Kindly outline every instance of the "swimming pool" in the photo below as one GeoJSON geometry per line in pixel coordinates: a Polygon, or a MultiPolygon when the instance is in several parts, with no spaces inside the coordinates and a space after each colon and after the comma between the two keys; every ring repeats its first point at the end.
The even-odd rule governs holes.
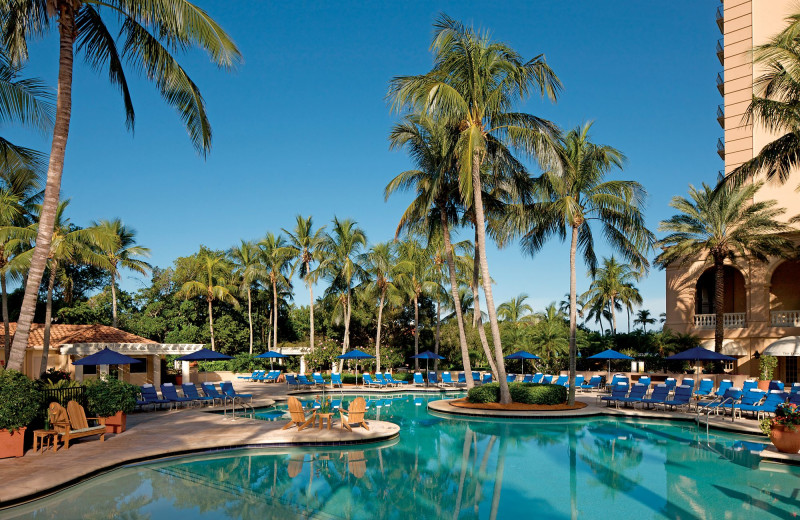
{"type": "Polygon", "coordinates": [[[736,446],[742,435],[714,432],[709,436],[692,423],[628,420],[610,417],[563,420],[492,420],[452,418],[428,414],[425,404],[441,397],[406,394],[369,408],[368,418],[393,421],[401,426],[400,437],[387,443],[362,447],[225,451],[124,467],[35,502],[0,512],[0,518],[74,518],[111,517],[159,519],[279,518],[284,520],[297,517],[370,519],[375,518],[648,518],[713,519],[718,518],[791,518],[800,511],[800,469],[786,465],[758,465],[758,456],[736,446]]]}

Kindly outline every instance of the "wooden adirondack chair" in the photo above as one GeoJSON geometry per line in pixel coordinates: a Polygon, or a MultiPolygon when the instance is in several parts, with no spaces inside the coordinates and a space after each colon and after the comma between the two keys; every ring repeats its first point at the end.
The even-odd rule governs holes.
{"type": "Polygon", "coordinates": [[[306,417],[305,412],[300,401],[295,397],[290,396],[288,399],[288,407],[291,417],[289,422],[282,429],[287,429],[296,424],[298,431],[301,431],[309,425],[314,423],[315,417],[315,413],[312,413],[310,417],[306,417]]]}
{"type": "Polygon", "coordinates": [[[366,402],[363,397],[356,397],[350,405],[349,409],[345,411],[340,408],[341,425],[343,429],[345,428],[350,431],[352,431],[352,426],[359,425],[363,427],[364,429],[369,430],[368,424],[363,417],[366,410],[366,402]]]}
{"type": "Polygon", "coordinates": [[[99,435],[101,442],[104,441],[106,431],[105,424],[105,418],[87,418],[83,407],[75,401],[70,401],[67,406],[66,412],[60,404],[54,402],[49,404],[49,410],[50,420],[52,427],[57,433],[57,440],[60,439],[64,442],[64,448],[68,450],[70,441],[73,439],[90,436],[99,435]],[[96,420],[99,424],[96,426],[89,426],[88,420],[96,420]]]}

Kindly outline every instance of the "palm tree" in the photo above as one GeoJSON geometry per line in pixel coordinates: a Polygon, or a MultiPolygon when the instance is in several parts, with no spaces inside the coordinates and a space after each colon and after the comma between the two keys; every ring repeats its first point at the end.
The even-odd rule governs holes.
{"type": "Polygon", "coordinates": [[[524,302],[530,297],[525,293],[520,293],[517,297],[513,297],[508,301],[501,304],[500,305],[497,310],[497,315],[501,320],[510,322],[516,324],[527,320],[533,312],[532,306],[524,302]]]}
{"type": "Polygon", "coordinates": [[[118,324],[117,301],[115,284],[121,268],[125,268],[145,275],[153,267],[148,263],[136,257],[150,257],[150,249],[136,245],[135,230],[124,225],[120,219],[109,220],[102,220],[98,223],[93,223],[93,227],[102,228],[107,234],[116,238],[109,248],[99,251],[107,257],[111,279],[112,307],[112,326],[116,328],[118,324]]]}
{"type": "Polygon", "coordinates": [[[532,256],[540,250],[548,238],[554,235],[563,240],[570,236],[570,320],[569,403],[574,403],[574,379],[576,370],[577,298],[576,258],[579,249],[583,254],[584,261],[592,273],[597,269],[597,259],[595,254],[592,221],[597,222],[611,246],[631,263],[643,269],[649,265],[646,256],[655,241],[652,233],[646,228],[642,211],[645,194],[643,187],[638,182],[605,180],[611,168],[621,168],[625,159],[620,151],[610,146],[592,143],[589,135],[590,123],[569,132],[558,141],[558,167],[543,174],[539,179],[537,187],[543,200],[524,209],[518,229],[523,233],[521,244],[523,251],[532,256]]]}
{"type": "Polygon", "coordinates": [[[380,372],[380,353],[381,331],[384,306],[390,293],[398,291],[395,282],[395,277],[397,269],[397,260],[394,247],[392,242],[384,242],[373,245],[370,250],[362,255],[360,262],[369,278],[371,287],[378,293],[378,313],[375,345],[376,351],[376,372],[380,372]]]}
{"type": "Polygon", "coordinates": [[[629,265],[619,263],[613,255],[609,258],[604,258],[602,266],[594,272],[593,279],[589,289],[584,295],[587,299],[587,306],[609,309],[612,334],[616,334],[617,328],[616,311],[628,302],[637,298],[632,296],[632,292],[638,293],[633,286],[633,282],[637,279],[636,273],[629,265]]]}
{"type": "Polygon", "coordinates": [[[548,364],[552,362],[554,358],[567,353],[569,349],[569,340],[566,328],[564,323],[566,315],[559,310],[555,303],[552,303],[546,307],[544,311],[537,313],[538,322],[532,329],[530,336],[530,341],[534,347],[533,351],[548,362],[548,364]]]}
{"type": "Polygon", "coordinates": [[[194,279],[185,282],[177,293],[178,297],[189,299],[200,297],[205,298],[208,306],[209,326],[212,350],[216,350],[213,323],[213,302],[218,301],[228,303],[238,308],[239,304],[233,294],[236,289],[230,284],[231,272],[231,265],[225,256],[221,253],[202,249],[200,253],[192,257],[192,272],[194,279]]]}
{"type": "Polygon", "coordinates": [[[240,246],[231,248],[229,255],[236,269],[236,273],[240,282],[240,292],[246,293],[248,304],[249,346],[249,355],[253,354],[254,335],[253,331],[252,308],[252,289],[258,282],[267,278],[267,273],[260,261],[258,246],[252,242],[241,240],[240,246]]]}
{"type": "Polygon", "coordinates": [[[751,124],[755,121],[761,122],[769,133],[782,135],[764,146],[755,157],[739,166],[726,177],[726,181],[738,184],[761,173],[765,174],[765,180],[776,180],[781,183],[786,182],[791,174],[800,164],[800,115],[797,110],[800,98],[800,12],[788,17],[788,26],[765,44],[754,49],[754,64],[766,71],[754,81],[754,96],[744,116],[743,124],[751,124]]]}
{"type": "Polygon", "coordinates": [[[410,106],[422,113],[430,113],[453,123],[460,130],[455,147],[460,177],[461,195],[465,202],[473,206],[479,247],[478,255],[498,368],[502,403],[511,403],[506,381],[500,333],[492,292],[486,249],[486,230],[482,191],[482,165],[496,149],[506,150],[508,145],[536,155],[544,165],[551,159],[551,137],[557,131],[553,124],[535,116],[510,111],[513,105],[525,99],[533,89],[554,100],[561,83],[541,55],[525,63],[516,51],[504,44],[493,41],[443,14],[436,21],[432,49],[434,53],[434,68],[425,75],[397,77],[392,80],[390,94],[395,110],[410,106]]]}
{"type": "Polygon", "coordinates": [[[210,150],[211,131],[202,96],[199,89],[173,55],[195,46],[207,51],[211,61],[223,68],[232,68],[240,59],[240,53],[228,35],[206,12],[185,0],[166,0],[159,2],[132,2],[125,0],[110,0],[103,2],[81,2],[62,0],[0,0],[0,30],[11,64],[19,64],[28,59],[28,40],[42,37],[53,27],[59,27],[59,63],[55,119],[41,215],[22,305],[9,361],[9,368],[21,370],[35,309],[39,286],[47,263],[59,201],[59,195],[72,108],[72,83],[75,46],[94,70],[108,70],[109,81],[122,93],[127,128],[133,129],[135,116],[122,59],[143,76],[154,82],[163,99],[177,110],[196,149],[204,155],[210,150]],[[110,16],[119,27],[119,34],[116,42],[104,20],[110,16]]]}
{"type": "MultiPolygon", "coordinates": [[[[409,237],[399,243],[398,250],[398,262],[397,266],[398,272],[396,279],[400,287],[413,302],[414,306],[414,349],[415,355],[419,355],[419,298],[425,292],[431,291],[435,284],[432,280],[433,272],[428,253],[415,238],[409,237]]],[[[419,359],[415,358],[415,370],[419,370],[419,359]]]]}
{"type": "Polygon", "coordinates": [[[273,348],[277,348],[278,328],[278,286],[291,287],[291,278],[293,273],[291,267],[291,261],[294,255],[293,249],[287,243],[283,237],[269,232],[259,244],[261,262],[272,289],[273,302],[272,307],[273,337],[272,344],[273,348]]]}
{"type": "MultiPolygon", "coordinates": [[[[60,203],[57,210],[53,238],[50,244],[50,251],[47,265],[49,272],[46,301],[44,329],[43,349],[39,374],[44,373],[47,369],[50,339],[50,331],[52,319],[52,300],[54,287],[60,270],[65,264],[83,264],[96,266],[110,271],[112,267],[110,259],[106,255],[96,252],[113,248],[117,238],[107,227],[95,226],[83,229],[73,226],[69,219],[64,217],[64,212],[69,204],[69,199],[60,203]]],[[[31,227],[31,236],[34,236],[36,225],[31,227]]]]}
{"type": "Polygon", "coordinates": [[[647,325],[652,325],[656,323],[656,319],[652,317],[651,312],[645,309],[642,309],[637,312],[636,318],[633,323],[636,325],[641,325],[644,333],[647,334],[647,325]]]}
{"type": "MultiPolygon", "coordinates": [[[[331,283],[326,293],[331,294],[339,293],[342,297],[343,301],[344,334],[342,346],[342,354],[346,353],[350,346],[350,322],[352,307],[352,298],[353,280],[364,278],[364,268],[359,264],[361,249],[366,246],[367,239],[364,231],[360,229],[355,221],[348,219],[341,220],[334,216],[332,231],[326,234],[322,246],[324,257],[318,268],[321,273],[326,275],[331,283]]],[[[341,371],[343,361],[339,362],[339,371],[341,371]]]]}
{"type": "Polygon", "coordinates": [[[791,242],[777,233],[788,233],[792,228],[775,219],[786,211],[778,206],[775,200],[753,202],[753,198],[763,183],[745,185],[732,185],[717,191],[704,184],[699,190],[690,185],[689,198],[675,196],[669,205],[680,213],[660,223],[659,230],[669,234],[656,244],[663,249],[654,261],[663,268],[674,263],[682,264],[700,259],[715,266],[715,294],[714,303],[716,316],[715,337],[715,351],[720,352],[724,336],[723,326],[724,310],[724,264],[726,260],[733,262],[737,257],[742,259],[751,257],[759,261],[766,261],[768,256],[783,256],[792,250],[791,242]]]}
{"type": "MultiPolygon", "coordinates": [[[[443,122],[425,115],[415,114],[407,117],[393,128],[390,138],[392,148],[405,147],[418,169],[403,172],[394,178],[385,189],[385,198],[400,190],[415,190],[417,195],[402,216],[396,232],[396,238],[405,229],[433,236],[441,236],[444,254],[448,269],[450,290],[459,334],[459,341],[464,371],[470,373],[471,367],[458,286],[456,262],[450,229],[458,223],[459,188],[456,176],[454,150],[456,130],[443,122]]],[[[467,378],[467,389],[473,386],[472,378],[467,378]]]]}
{"type": "Polygon", "coordinates": [[[325,225],[314,231],[312,216],[305,218],[297,214],[295,228],[293,232],[282,230],[287,234],[290,246],[297,260],[292,270],[299,270],[299,275],[307,285],[310,297],[309,315],[310,329],[310,345],[313,350],[315,346],[314,307],[313,284],[317,282],[317,277],[311,267],[314,261],[319,262],[321,258],[325,225]]]}

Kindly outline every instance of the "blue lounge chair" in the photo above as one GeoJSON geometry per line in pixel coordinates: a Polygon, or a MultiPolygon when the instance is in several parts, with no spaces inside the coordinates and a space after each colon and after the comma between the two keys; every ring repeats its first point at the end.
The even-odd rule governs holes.
{"type": "Polygon", "coordinates": [[[484,373],[482,380],[481,379],[481,384],[487,384],[492,382],[492,374],[490,373],[486,373],[485,375],[484,373]]]}
{"type": "Polygon", "coordinates": [[[793,383],[790,389],[790,396],[795,394],[800,393],[800,383],[796,383],[793,383]]]}
{"type": "MultiPolygon", "coordinates": [[[[688,378],[683,378],[680,384],[682,386],[688,386],[693,390],[694,390],[694,386],[695,384],[694,379],[688,378]]],[[[713,380],[712,382],[712,388],[713,386],[713,380]]]]}
{"type": "Polygon", "coordinates": [[[575,386],[582,391],[594,390],[599,388],[602,382],[602,376],[596,375],[591,377],[588,383],[584,383],[575,386]]]}
{"type": "Polygon", "coordinates": [[[714,398],[719,398],[724,396],[728,389],[733,387],[732,381],[727,379],[723,379],[720,383],[716,391],[711,394],[714,398]]]}
{"type": "Polygon", "coordinates": [[[786,401],[790,404],[793,404],[797,406],[800,406],[800,393],[791,393],[789,396],[788,401],[786,401]]]}
{"type": "Polygon", "coordinates": [[[726,389],[724,394],[711,401],[701,402],[696,403],[695,408],[699,413],[701,409],[706,410],[714,410],[716,414],[719,412],[719,408],[725,404],[733,404],[741,398],[742,394],[741,389],[731,386],[726,389]]]}
{"type": "Polygon", "coordinates": [[[548,374],[547,374],[543,376],[542,381],[543,384],[551,384],[552,382],[553,376],[548,374]]]}
{"type": "Polygon", "coordinates": [[[458,377],[458,384],[461,385],[466,385],[467,383],[466,378],[466,374],[463,372],[461,372],[458,377]]]}
{"type": "Polygon", "coordinates": [[[677,386],[672,399],[668,399],[661,403],[653,403],[657,406],[663,406],[665,410],[669,407],[672,409],[684,408],[684,407],[688,409],[692,395],[692,388],[688,386],[677,386]]]}
{"type": "Polygon", "coordinates": [[[155,388],[152,384],[143,384],[140,388],[143,400],[138,402],[139,406],[151,405],[156,406],[161,406],[170,405],[170,401],[166,399],[159,398],[155,388]]]}
{"type": "Polygon", "coordinates": [[[476,383],[480,384],[481,382],[480,372],[474,371],[472,373],[473,382],[476,383]]]}
{"type": "Polygon", "coordinates": [[[213,403],[213,398],[208,396],[202,396],[200,395],[196,386],[194,383],[184,383],[181,385],[183,392],[184,396],[190,398],[195,401],[202,403],[212,401],[213,403]]]}
{"type": "Polygon", "coordinates": [[[315,385],[325,387],[326,383],[324,379],[320,373],[313,373],[312,376],[313,381],[315,385]]]}
{"type": "Polygon", "coordinates": [[[761,404],[753,405],[740,405],[734,409],[734,415],[738,409],[740,418],[743,412],[750,412],[754,414],[758,420],[767,415],[774,412],[778,405],[785,402],[785,396],[781,393],[767,393],[765,399],[761,404]]]}
{"type": "Polygon", "coordinates": [[[666,384],[659,384],[655,386],[649,398],[645,398],[641,399],[640,403],[648,408],[660,404],[664,404],[666,400],[667,400],[672,389],[670,386],[666,384]]]}
{"type": "Polygon", "coordinates": [[[651,378],[648,376],[641,376],[636,383],[636,384],[640,384],[644,385],[649,388],[649,387],[651,383],[651,378]]]}
{"type": "Polygon", "coordinates": [[[263,371],[259,370],[255,370],[257,371],[253,371],[251,375],[247,376],[237,376],[237,379],[247,380],[251,381],[255,381],[260,375],[263,371]]]}
{"type": "Polygon", "coordinates": [[[763,391],[756,388],[743,391],[739,402],[727,402],[722,404],[719,408],[725,413],[730,409],[735,417],[735,410],[742,406],[754,406],[760,403],[765,397],[766,393],[763,391]]]}
{"type": "Polygon", "coordinates": [[[227,402],[228,396],[218,391],[214,383],[209,382],[205,382],[201,384],[202,390],[207,397],[211,397],[215,404],[218,399],[223,404],[227,402]]]}
{"type": "Polygon", "coordinates": [[[677,385],[677,380],[674,378],[670,377],[665,380],[664,384],[668,387],[669,391],[672,391],[677,385]]]}
{"type": "Polygon", "coordinates": [[[248,399],[252,402],[253,394],[247,394],[237,393],[234,388],[231,382],[227,381],[220,382],[220,387],[223,393],[233,400],[237,398],[242,399],[248,399]]]}
{"type": "Polygon", "coordinates": [[[374,379],[382,386],[388,386],[386,387],[394,386],[394,383],[391,382],[385,379],[383,375],[379,372],[375,372],[375,377],[374,379]]]}
{"type": "Polygon", "coordinates": [[[441,383],[446,386],[454,386],[457,384],[454,380],[453,382],[450,372],[446,371],[442,373],[441,383]]]}
{"type": "Polygon", "coordinates": [[[610,386],[613,387],[621,382],[628,383],[627,377],[623,375],[619,374],[615,374],[612,378],[611,383],[610,381],[610,386]]]}
{"type": "Polygon", "coordinates": [[[751,390],[757,389],[757,380],[753,379],[748,379],[743,382],[742,388],[743,394],[744,394],[751,390]]]}
{"type": "MultiPolygon", "coordinates": [[[[575,385],[576,389],[580,387],[583,383],[585,378],[583,375],[579,374],[575,376],[575,385]]],[[[567,385],[564,386],[568,386],[568,383],[567,385]]]]}
{"type": "Polygon", "coordinates": [[[277,382],[281,374],[281,370],[274,370],[267,374],[262,381],[266,383],[277,382]]]}
{"type": "Polygon", "coordinates": [[[387,382],[389,382],[397,386],[405,385],[410,383],[407,381],[394,379],[391,373],[387,372],[384,375],[387,382]]]}
{"type": "Polygon", "coordinates": [[[629,395],[619,398],[614,401],[618,409],[620,404],[627,405],[629,402],[633,407],[637,402],[641,402],[644,398],[646,394],[648,388],[645,384],[635,383],[631,389],[629,395]]]}
{"type": "Polygon", "coordinates": [[[436,386],[441,386],[441,382],[439,381],[437,373],[434,371],[429,371],[428,374],[428,380],[429,384],[436,386]]]}
{"type": "Polygon", "coordinates": [[[698,388],[694,392],[695,397],[700,398],[705,398],[710,396],[712,391],[713,391],[714,383],[712,379],[704,378],[700,380],[698,388]]]}
{"type": "Polygon", "coordinates": [[[516,381],[517,377],[515,374],[507,374],[507,383],[511,383],[516,381]]]}
{"type": "Polygon", "coordinates": [[[533,375],[529,374],[525,375],[524,374],[522,382],[525,383],[532,383],[533,381],[533,375]]]}
{"type": "Polygon", "coordinates": [[[538,373],[534,374],[532,382],[535,383],[541,383],[543,379],[544,375],[541,373],[538,373]]]}
{"type": "Polygon", "coordinates": [[[335,399],[331,400],[331,408],[335,410],[340,408],[341,406],[342,400],[340,399],[335,399]]]}
{"type": "Polygon", "coordinates": [[[368,387],[376,386],[379,387],[384,387],[386,386],[386,382],[381,383],[380,381],[376,381],[372,379],[371,375],[368,373],[364,373],[362,377],[363,379],[364,384],[368,387]]]}
{"type": "Polygon", "coordinates": [[[417,372],[413,374],[413,379],[414,385],[419,386],[425,386],[425,382],[421,373],[417,372]]]}
{"type": "Polygon", "coordinates": [[[568,376],[566,375],[559,375],[555,382],[553,384],[564,386],[566,386],[567,383],[568,385],[568,376]]]}
{"type": "Polygon", "coordinates": [[[295,377],[294,375],[288,374],[285,377],[286,382],[288,387],[290,387],[294,386],[295,388],[299,388],[299,383],[295,377]]]}
{"type": "Polygon", "coordinates": [[[784,384],[782,381],[776,380],[772,380],[769,384],[768,391],[771,392],[775,390],[780,391],[784,391],[784,384]]]}
{"type": "Polygon", "coordinates": [[[332,373],[331,376],[331,384],[332,388],[338,386],[341,388],[343,385],[341,378],[341,374],[337,373],[332,373]]]}
{"type": "Polygon", "coordinates": [[[611,390],[611,396],[598,396],[598,402],[606,401],[608,405],[615,402],[619,399],[626,397],[628,390],[628,383],[617,383],[611,390]]]}
{"type": "Polygon", "coordinates": [[[315,384],[313,381],[309,381],[306,375],[305,374],[301,374],[297,376],[297,380],[301,386],[315,386],[315,384]]]}

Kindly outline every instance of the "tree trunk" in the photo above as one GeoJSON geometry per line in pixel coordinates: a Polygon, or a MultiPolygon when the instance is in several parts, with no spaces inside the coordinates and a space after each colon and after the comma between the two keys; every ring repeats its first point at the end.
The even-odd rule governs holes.
{"type": "Polygon", "coordinates": [[[73,2],[60,2],[58,19],[60,39],[59,64],[55,121],[45,190],[40,215],[38,230],[19,318],[7,367],[18,371],[22,370],[31,325],[34,318],[39,289],[49,254],[59,198],[66,146],[69,132],[71,113],[71,97],[73,62],[73,48],[75,37],[73,2]]]}
{"type": "MultiPolygon", "coordinates": [[[[349,348],[349,337],[350,315],[350,300],[351,292],[349,284],[348,286],[346,296],[345,306],[344,310],[345,328],[342,349],[342,356],[346,353],[349,348]]],[[[341,373],[343,366],[344,360],[340,358],[339,365],[339,372],[341,373]]]]}
{"type": "Polygon", "coordinates": [[[715,352],[721,352],[724,338],[724,258],[718,255],[714,257],[715,271],[715,312],[716,316],[715,331],[715,352]]]}
{"type": "Polygon", "coordinates": [[[277,283],[274,278],[272,282],[273,290],[273,313],[274,317],[273,324],[273,347],[277,349],[278,327],[278,304],[277,287],[277,283]]]}
{"type": "Polygon", "coordinates": [[[116,329],[118,325],[117,308],[117,302],[115,284],[115,277],[113,273],[111,275],[111,282],[112,304],[112,326],[116,329]]]}
{"type": "MultiPolygon", "coordinates": [[[[419,317],[418,296],[415,291],[414,302],[414,314],[415,318],[414,341],[414,346],[415,356],[419,355],[419,317]]],[[[415,371],[419,371],[419,359],[415,357],[415,371]]]]}
{"type": "Polygon", "coordinates": [[[56,275],[58,266],[56,262],[53,262],[48,282],[48,287],[46,303],[46,308],[43,338],[43,347],[39,375],[44,374],[47,370],[51,331],[52,309],[52,298],[54,286],[56,279],[56,275]]]}
{"type": "Polygon", "coordinates": [[[629,335],[631,331],[630,326],[630,307],[626,306],[627,324],[627,332],[629,335]]]}
{"type": "Polygon", "coordinates": [[[268,305],[269,313],[267,330],[266,339],[267,346],[267,350],[272,350],[272,325],[273,315],[272,311],[271,306],[268,305]]]}
{"type": "Polygon", "coordinates": [[[572,231],[570,253],[570,289],[569,298],[570,302],[569,317],[569,379],[568,406],[574,405],[575,399],[575,385],[576,369],[577,347],[576,339],[577,327],[577,306],[576,283],[576,258],[578,235],[579,227],[573,224],[572,231]]]}
{"type": "Polygon", "coordinates": [[[480,249],[479,253],[482,281],[490,322],[490,328],[493,340],[498,373],[498,380],[500,388],[500,404],[509,404],[511,400],[506,377],[500,333],[492,291],[491,280],[486,252],[485,222],[480,175],[480,161],[476,153],[472,165],[473,201],[478,239],[480,249]]]}
{"type": "Polygon", "coordinates": [[[616,335],[617,327],[616,315],[615,310],[615,304],[616,300],[614,296],[612,296],[609,304],[611,316],[611,328],[612,336],[616,335]]]}
{"type": "MultiPolygon", "coordinates": [[[[436,305],[437,310],[436,317],[435,342],[434,353],[438,355],[440,346],[440,333],[441,311],[441,302],[437,300],[436,305]]],[[[439,358],[434,359],[434,371],[438,371],[439,358]]]]}
{"type": "Polygon", "coordinates": [[[477,228],[475,228],[475,252],[473,258],[473,274],[471,288],[473,296],[473,323],[478,329],[479,336],[484,353],[486,357],[495,380],[499,380],[499,376],[494,358],[489,346],[482,320],[482,316],[480,304],[479,283],[479,263],[478,254],[479,248],[477,236],[477,228]]]}
{"type": "Polygon", "coordinates": [[[215,351],[215,341],[213,325],[212,299],[207,297],[208,305],[209,321],[210,331],[211,345],[212,351],[215,351]]]}
{"type": "Polygon", "coordinates": [[[313,287],[309,282],[308,287],[309,287],[310,301],[310,305],[309,309],[310,317],[310,346],[312,350],[315,348],[314,329],[314,306],[313,287]]]}
{"type": "Polygon", "coordinates": [[[10,326],[10,322],[8,310],[8,299],[5,273],[0,273],[0,289],[2,292],[2,314],[4,325],[4,362],[7,364],[11,349],[10,326]]]}
{"type": "Polygon", "coordinates": [[[384,304],[386,292],[386,288],[384,287],[381,292],[379,303],[378,316],[377,328],[376,337],[376,372],[380,372],[380,343],[381,335],[382,315],[384,304]]]}
{"type": "Polygon", "coordinates": [[[250,332],[249,341],[249,353],[252,357],[253,353],[253,349],[254,337],[253,331],[252,310],[251,289],[248,285],[247,293],[248,301],[248,312],[249,334],[250,332]]]}
{"type": "Polygon", "coordinates": [[[465,378],[468,389],[473,387],[474,383],[471,374],[471,365],[465,331],[460,299],[458,292],[458,285],[453,252],[449,228],[446,216],[444,211],[440,211],[446,259],[448,266],[450,280],[451,292],[453,299],[459,335],[459,340],[462,357],[462,366],[465,373],[465,378]]]}

